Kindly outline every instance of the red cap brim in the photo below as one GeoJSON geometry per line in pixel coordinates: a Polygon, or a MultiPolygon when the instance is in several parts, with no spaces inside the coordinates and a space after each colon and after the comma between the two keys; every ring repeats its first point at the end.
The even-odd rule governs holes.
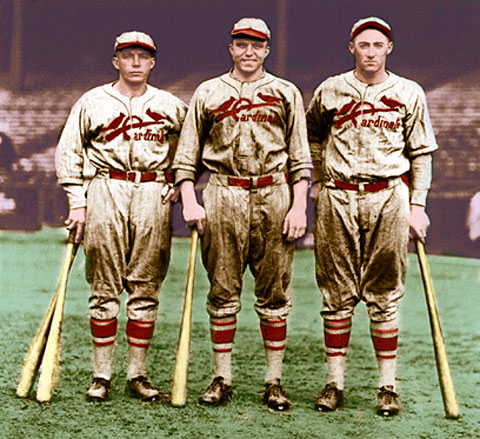
{"type": "Polygon", "coordinates": [[[231,32],[232,37],[233,36],[241,34],[244,35],[265,40],[268,40],[268,36],[265,33],[248,28],[246,29],[238,29],[231,32]]]}
{"type": "Polygon", "coordinates": [[[146,49],[152,52],[154,52],[156,51],[155,47],[145,43],[136,41],[138,42],[131,42],[120,44],[116,47],[116,50],[121,50],[127,47],[136,46],[138,46],[146,49]]]}
{"type": "Polygon", "coordinates": [[[352,41],[355,37],[355,36],[362,32],[364,30],[369,28],[373,28],[378,30],[385,34],[391,41],[392,37],[392,33],[391,29],[388,28],[375,21],[368,21],[359,26],[355,30],[351,35],[351,37],[352,41]]]}

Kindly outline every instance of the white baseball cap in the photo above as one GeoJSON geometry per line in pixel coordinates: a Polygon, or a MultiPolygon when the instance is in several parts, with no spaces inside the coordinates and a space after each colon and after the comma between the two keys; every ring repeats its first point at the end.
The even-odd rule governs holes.
{"type": "Polygon", "coordinates": [[[152,37],[144,32],[138,31],[129,31],[121,34],[115,38],[114,51],[120,50],[132,46],[138,46],[146,49],[152,52],[156,52],[156,46],[152,37]]]}
{"type": "Polygon", "coordinates": [[[242,18],[234,24],[233,28],[231,32],[231,36],[240,35],[244,35],[265,40],[271,40],[271,34],[270,30],[267,25],[262,19],[256,18],[242,18]]]}
{"type": "Polygon", "coordinates": [[[353,40],[355,36],[362,32],[364,30],[369,28],[373,28],[378,30],[383,33],[392,41],[392,31],[391,27],[387,22],[382,19],[378,17],[373,16],[371,17],[363,18],[354,23],[351,29],[350,35],[350,39],[353,40]]]}

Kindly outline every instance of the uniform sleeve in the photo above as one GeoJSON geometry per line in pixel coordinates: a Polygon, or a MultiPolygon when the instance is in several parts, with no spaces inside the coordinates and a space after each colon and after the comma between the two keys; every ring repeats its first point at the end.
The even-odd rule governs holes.
{"type": "Polygon", "coordinates": [[[295,88],[288,117],[288,127],[286,139],[288,147],[288,166],[289,180],[292,185],[304,178],[310,179],[311,173],[312,168],[308,145],[304,105],[302,97],[299,91],[295,88]]]}
{"type": "Polygon", "coordinates": [[[308,138],[313,167],[312,181],[314,182],[323,181],[324,176],[323,165],[323,160],[325,144],[330,127],[322,105],[322,90],[320,86],[315,92],[307,110],[306,115],[308,138]]]}
{"type": "Polygon", "coordinates": [[[173,162],[178,146],[178,142],[181,130],[183,126],[187,112],[188,108],[186,104],[181,100],[175,97],[175,112],[173,118],[172,116],[173,128],[169,135],[169,149],[168,154],[169,158],[169,162],[171,165],[167,172],[171,172],[171,167],[173,166],[173,162]]]}
{"type": "Polygon", "coordinates": [[[407,153],[410,158],[422,154],[431,153],[438,148],[428,112],[425,95],[422,89],[417,85],[415,86],[416,92],[412,100],[412,104],[408,111],[404,124],[404,133],[407,153]]]}
{"type": "Polygon", "coordinates": [[[431,185],[432,173],[432,152],[438,148],[429,116],[424,91],[418,86],[416,86],[416,95],[413,104],[412,109],[408,114],[405,123],[405,138],[407,155],[410,159],[411,166],[410,173],[411,197],[410,203],[425,206],[428,193],[431,185]]]}
{"type": "Polygon", "coordinates": [[[201,157],[202,149],[202,140],[207,129],[205,125],[205,118],[203,101],[201,98],[198,88],[192,98],[191,103],[186,115],[185,121],[182,128],[174,161],[173,168],[175,172],[175,184],[179,184],[184,180],[191,180],[195,181],[198,168],[201,157]]]}
{"type": "Polygon", "coordinates": [[[55,160],[56,172],[58,181],[64,188],[66,192],[70,209],[78,207],[82,207],[86,206],[85,191],[83,186],[84,180],[83,169],[84,171],[84,146],[87,135],[89,125],[89,121],[87,107],[85,101],[80,101],[75,104],[70,113],[64,126],[57,146],[55,160]]]}

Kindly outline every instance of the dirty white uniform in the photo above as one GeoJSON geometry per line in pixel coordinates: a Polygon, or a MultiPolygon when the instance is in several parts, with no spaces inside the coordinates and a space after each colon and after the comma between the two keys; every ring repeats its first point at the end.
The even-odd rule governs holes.
{"type": "Polygon", "coordinates": [[[317,88],[307,111],[307,122],[311,152],[314,166],[313,182],[322,182],[322,188],[316,201],[315,240],[317,282],[324,296],[323,316],[330,319],[350,318],[356,304],[363,299],[367,305],[371,321],[388,321],[396,318],[399,300],[403,294],[408,241],[410,203],[425,205],[431,178],[431,154],[437,147],[428,114],[423,91],[416,83],[389,72],[389,79],[379,84],[369,85],[358,80],[352,71],[327,79],[317,88]],[[407,187],[406,175],[410,181],[407,187]]]}
{"type": "Polygon", "coordinates": [[[84,245],[89,262],[87,278],[91,284],[89,315],[95,319],[113,319],[119,314],[119,296],[124,288],[128,293],[127,317],[132,320],[156,320],[159,288],[168,268],[171,242],[170,221],[170,203],[162,205],[162,196],[168,185],[167,179],[180,131],[186,112],[186,104],[169,93],[149,86],[142,96],[129,98],[113,90],[113,84],[106,84],[84,94],[72,109],[59,141],[56,159],[58,181],[66,189],[70,209],[87,206],[87,214],[84,245]]]}
{"type": "Polygon", "coordinates": [[[251,82],[240,82],[229,73],[202,83],[194,93],[182,132],[174,164],[177,184],[186,179],[194,180],[202,164],[211,174],[209,182],[202,195],[207,218],[206,231],[202,240],[202,256],[211,284],[207,308],[212,317],[221,317],[236,314],[239,310],[244,271],[249,266],[255,279],[256,311],[263,318],[285,318],[291,309],[291,298],[289,290],[294,243],[287,242],[282,234],[283,222],[291,204],[290,185],[310,176],[310,164],[303,103],[298,89],[291,83],[265,72],[259,79],[251,82]]]}

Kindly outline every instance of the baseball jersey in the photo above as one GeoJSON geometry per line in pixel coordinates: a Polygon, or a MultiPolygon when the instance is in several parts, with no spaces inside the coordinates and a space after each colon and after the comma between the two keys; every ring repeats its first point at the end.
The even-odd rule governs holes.
{"type": "MultiPolygon", "coordinates": [[[[397,177],[410,171],[412,161],[419,156],[432,153],[437,147],[428,113],[424,92],[418,84],[390,72],[387,80],[381,83],[371,85],[356,79],[353,70],[327,79],[316,89],[306,115],[312,159],[314,164],[313,181],[326,181],[338,179],[343,181],[370,180],[397,177]]],[[[412,187],[412,203],[424,204],[431,177],[429,172],[420,171],[420,178],[415,179],[415,187],[412,187]]]]}
{"type": "Polygon", "coordinates": [[[95,173],[104,170],[164,172],[169,170],[174,156],[180,130],[188,107],[179,99],[170,93],[148,85],[144,95],[130,98],[113,90],[113,82],[95,88],[84,94],[73,107],[62,132],[57,148],[56,163],[58,181],[66,188],[70,208],[86,206],[85,191],[82,186],[87,176],[86,168],[91,167],[95,173]]]}
{"type": "Polygon", "coordinates": [[[292,83],[265,72],[258,80],[247,82],[237,81],[230,72],[202,83],[194,93],[181,135],[177,154],[175,158],[176,182],[188,179],[194,180],[200,159],[210,172],[238,176],[258,176],[282,172],[289,173],[291,184],[310,175],[310,162],[303,103],[300,92],[292,83]]]}

